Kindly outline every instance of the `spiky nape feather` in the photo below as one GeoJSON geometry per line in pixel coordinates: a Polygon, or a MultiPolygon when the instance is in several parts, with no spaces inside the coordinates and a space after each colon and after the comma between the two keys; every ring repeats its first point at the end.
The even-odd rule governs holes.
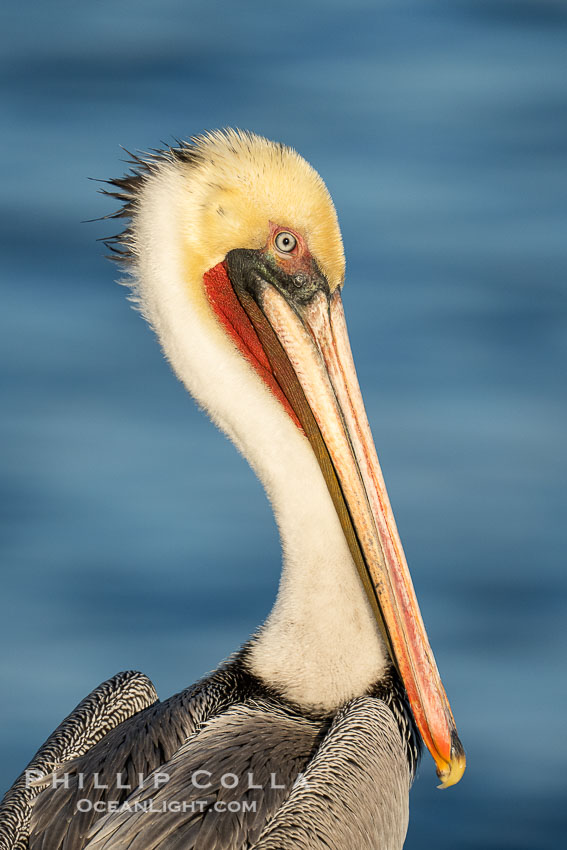
{"type": "MultiPolygon", "coordinates": [[[[113,188],[100,190],[101,194],[119,201],[121,205],[118,210],[102,217],[98,220],[127,219],[131,222],[142,186],[147,177],[156,173],[161,163],[175,163],[194,164],[198,159],[196,144],[198,137],[192,137],[190,141],[175,139],[176,146],[168,145],[137,154],[124,149],[128,156],[124,163],[131,167],[125,176],[99,181],[113,188]]],[[[130,223],[121,232],[109,237],[105,237],[101,240],[111,252],[110,259],[120,263],[130,263],[134,258],[132,227],[130,223]]]]}

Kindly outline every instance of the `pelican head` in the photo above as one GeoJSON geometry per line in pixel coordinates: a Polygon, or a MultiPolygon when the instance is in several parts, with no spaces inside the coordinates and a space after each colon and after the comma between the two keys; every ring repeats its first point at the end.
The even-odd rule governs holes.
{"type": "MultiPolygon", "coordinates": [[[[321,178],[296,151],[247,132],[229,130],[205,134],[175,148],[135,160],[133,173],[112,182],[111,194],[124,204],[116,215],[131,218],[131,225],[110,246],[128,265],[135,299],[157,333],[171,365],[193,395],[250,460],[272,500],[281,529],[294,496],[293,452],[305,467],[313,464],[344,536],[355,575],[386,648],[403,681],[417,727],[436,764],[443,788],[458,782],[465,768],[465,757],[424,626],[379,465],[352,360],[341,299],[344,271],[342,240],[333,203],[321,178]],[[287,471],[286,498],[280,496],[282,468],[287,471]]],[[[303,513],[297,512],[293,521],[306,534],[313,534],[303,513]]],[[[309,510],[309,493],[297,492],[294,497],[309,510]]],[[[287,543],[287,556],[293,557],[293,542],[287,543]]]]}

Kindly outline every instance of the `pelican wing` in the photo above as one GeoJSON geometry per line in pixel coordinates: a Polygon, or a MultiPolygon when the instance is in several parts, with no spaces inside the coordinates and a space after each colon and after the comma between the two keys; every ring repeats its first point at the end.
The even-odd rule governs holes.
{"type": "Polygon", "coordinates": [[[6,795],[1,813],[5,837],[0,831],[0,850],[48,850],[78,850],[84,846],[86,834],[100,815],[93,807],[81,812],[81,800],[87,800],[94,805],[109,799],[122,801],[140,784],[140,776],[145,777],[168,760],[206,719],[246,694],[247,681],[237,665],[228,665],[211,676],[163,702],[159,702],[151,681],[139,673],[120,674],[102,685],[86,698],[58,728],[27,767],[46,776],[40,786],[29,787],[25,771],[6,795]]]}
{"type": "Polygon", "coordinates": [[[22,850],[27,846],[32,803],[43,787],[37,782],[31,784],[31,778],[47,777],[63,765],[85,754],[99,741],[120,724],[156,701],[157,697],[154,686],[146,676],[137,672],[129,671],[118,674],[97,687],[65,718],[38,751],[32,760],[5,795],[0,806],[0,850],[22,850]]]}

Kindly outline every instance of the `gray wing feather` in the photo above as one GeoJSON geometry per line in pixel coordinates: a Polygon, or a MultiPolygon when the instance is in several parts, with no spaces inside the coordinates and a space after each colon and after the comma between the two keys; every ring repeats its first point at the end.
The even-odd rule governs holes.
{"type": "Polygon", "coordinates": [[[151,775],[141,789],[127,799],[128,811],[109,814],[95,825],[87,850],[181,850],[238,850],[254,846],[267,820],[271,819],[288,796],[295,781],[314,753],[324,728],[322,723],[288,711],[277,702],[255,699],[232,707],[221,715],[212,719],[185,743],[161,771],[169,776],[167,784],[156,790],[151,775]],[[151,804],[153,811],[134,810],[151,804]],[[239,805],[235,812],[227,809],[230,803],[239,805]],[[175,807],[184,806],[184,812],[171,807],[172,802],[175,807]]]}
{"type": "Polygon", "coordinates": [[[155,702],[111,730],[79,758],[64,764],[64,777],[55,772],[55,782],[39,794],[34,803],[29,826],[29,850],[83,850],[86,835],[94,822],[101,816],[94,808],[82,811],[78,805],[84,798],[94,805],[110,800],[122,801],[140,784],[140,775],[145,777],[169,760],[188,738],[211,714],[222,710],[234,700],[234,694],[241,686],[241,681],[230,668],[221,668],[208,679],[193,686],[163,702],[155,702]],[[66,785],[56,783],[64,778],[66,785]]]}
{"type": "Polygon", "coordinates": [[[132,715],[155,702],[158,698],[153,685],[147,677],[140,673],[130,671],[118,674],[92,691],[53,732],[6,794],[0,806],[0,850],[23,850],[27,846],[29,825],[33,800],[41,792],[41,785],[30,786],[27,780],[30,771],[34,771],[34,775],[49,775],[62,765],[85,753],[110,731],[132,715]]]}
{"type": "Polygon", "coordinates": [[[404,843],[409,817],[409,790],[411,783],[410,767],[398,725],[390,709],[380,700],[372,698],[358,698],[345,706],[336,716],[326,736],[302,778],[261,835],[254,850],[313,850],[318,847],[327,850],[343,850],[353,848],[360,850],[400,850],[404,843]]]}

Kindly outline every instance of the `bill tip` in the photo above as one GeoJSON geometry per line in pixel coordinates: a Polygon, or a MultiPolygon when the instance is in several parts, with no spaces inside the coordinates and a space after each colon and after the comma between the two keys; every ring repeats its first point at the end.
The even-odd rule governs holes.
{"type": "Polygon", "coordinates": [[[441,784],[436,787],[443,789],[456,784],[460,781],[465,771],[466,765],[466,757],[464,749],[456,733],[452,734],[450,761],[443,764],[443,766],[438,766],[437,771],[438,776],[441,780],[441,784]]]}

